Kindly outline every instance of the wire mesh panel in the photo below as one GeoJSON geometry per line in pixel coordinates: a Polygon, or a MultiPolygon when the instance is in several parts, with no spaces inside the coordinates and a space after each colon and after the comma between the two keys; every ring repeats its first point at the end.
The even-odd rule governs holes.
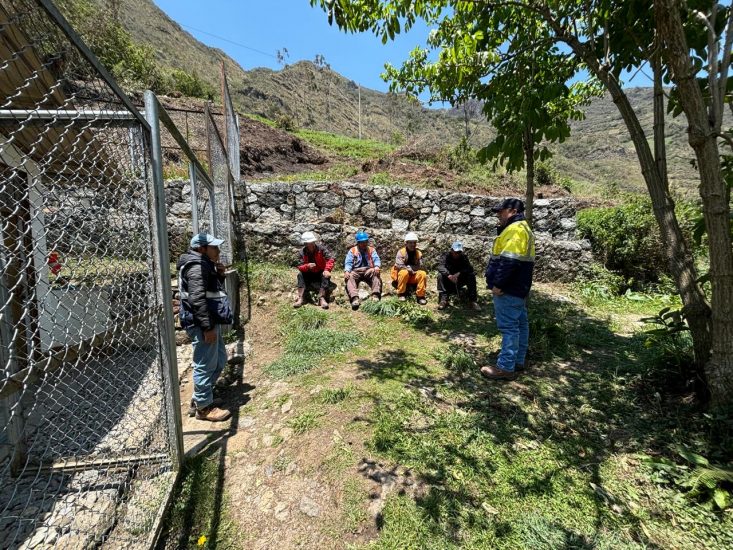
{"type": "Polygon", "coordinates": [[[149,546],[155,538],[161,514],[170,495],[179,461],[175,419],[176,409],[170,339],[161,318],[166,299],[160,287],[168,272],[154,226],[160,220],[159,199],[150,176],[150,127],[59,16],[48,1],[0,0],[0,548],[42,547],[87,548],[98,545],[129,548],[149,546]]]}
{"type": "Polygon", "coordinates": [[[239,183],[240,177],[240,144],[239,123],[237,117],[229,91],[228,83],[222,63],[222,89],[223,109],[225,120],[225,133],[226,149],[231,172],[233,179],[235,185],[239,183]]]}
{"type": "Polygon", "coordinates": [[[221,263],[228,264],[233,261],[231,228],[232,224],[231,210],[232,196],[232,177],[225,145],[214,120],[208,108],[204,116],[207,127],[211,178],[214,184],[214,192],[216,199],[214,206],[215,235],[225,240],[221,248],[221,263]]]}
{"type": "Polygon", "coordinates": [[[215,233],[214,222],[214,209],[212,206],[214,203],[214,192],[210,185],[204,179],[199,171],[194,169],[192,180],[193,182],[193,196],[192,207],[195,213],[193,227],[194,233],[207,233],[211,234],[215,233]]]}

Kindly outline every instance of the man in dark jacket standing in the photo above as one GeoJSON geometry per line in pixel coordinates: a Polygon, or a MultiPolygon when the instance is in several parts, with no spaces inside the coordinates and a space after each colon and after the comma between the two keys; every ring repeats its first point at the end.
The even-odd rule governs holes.
{"type": "Polygon", "coordinates": [[[528,346],[529,330],[526,302],[532,283],[533,271],[535,259],[535,237],[524,215],[524,203],[516,198],[509,198],[493,208],[499,219],[498,234],[493,244],[491,257],[486,270],[486,284],[492,291],[497,327],[502,335],[502,347],[495,366],[485,366],[481,368],[481,374],[490,379],[503,380],[514,380],[518,371],[524,370],[528,346]]]}
{"type": "Polygon", "coordinates": [[[193,350],[193,375],[194,389],[192,403],[195,407],[195,415],[197,419],[211,421],[224,421],[230,417],[231,412],[218,408],[222,401],[214,399],[213,388],[227,361],[226,351],[222,335],[221,325],[233,324],[233,317],[229,300],[224,289],[224,274],[225,268],[219,261],[219,247],[224,241],[209,234],[199,233],[192,238],[189,250],[181,256],[177,263],[181,308],[179,314],[181,324],[186,330],[192,342],[193,350]]]}
{"type": "Polygon", "coordinates": [[[331,280],[331,272],[335,263],[335,258],[333,254],[326,246],[317,244],[317,238],[313,232],[308,231],[302,234],[301,239],[304,246],[299,252],[297,263],[298,274],[297,281],[298,296],[292,307],[299,308],[304,304],[307,287],[311,285],[319,287],[319,305],[324,309],[328,309],[331,280]]]}
{"type": "Polygon", "coordinates": [[[443,255],[437,269],[439,273],[437,281],[437,288],[439,295],[438,309],[444,309],[448,306],[449,294],[458,294],[460,288],[466,287],[471,308],[476,311],[480,310],[477,300],[477,292],[476,275],[469,259],[464,252],[463,245],[459,240],[451,245],[451,250],[443,255]]]}

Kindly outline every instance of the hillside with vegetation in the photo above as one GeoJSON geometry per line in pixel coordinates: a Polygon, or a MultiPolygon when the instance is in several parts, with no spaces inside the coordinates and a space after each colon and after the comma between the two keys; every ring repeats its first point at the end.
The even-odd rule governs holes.
{"type": "MultiPolygon", "coordinates": [[[[130,39],[130,56],[138,61],[131,67],[121,67],[117,74],[129,88],[151,87],[160,93],[218,99],[221,62],[225,66],[235,106],[242,113],[294,133],[302,140],[331,154],[328,146],[342,139],[359,137],[359,90],[357,84],[330,69],[324,60],[285,62],[280,70],[261,68],[246,71],[223,51],[203,45],[149,0],[62,0],[67,12],[85,5],[87,10],[102,10],[111,27],[119,26],[130,39]],[[143,71],[144,78],[134,78],[135,71],[143,71]],[[155,64],[150,68],[141,59],[155,64]]],[[[382,144],[376,154],[362,155],[356,162],[353,155],[336,155],[331,166],[313,166],[315,179],[343,178],[365,174],[362,179],[388,183],[406,183],[421,181],[426,185],[491,190],[522,188],[522,175],[507,177],[502,171],[480,166],[458,146],[467,131],[461,109],[429,109],[414,103],[399,95],[361,88],[361,137],[382,144]],[[408,145],[409,154],[386,158],[384,154],[408,145]],[[361,170],[365,161],[380,162],[376,169],[361,170]],[[420,166],[413,169],[416,160],[420,166]]],[[[612,197],[624,192],[645,190],[633,144],[616,108],[608,96],[594,100],[586,109],[586,119],[572,123],[572,134],[567,141],[554,147],[555,155],[549,164],[541,168],[546,176],[540,183],[552,184],[574,194],[612,197]]],[[[692,154],[686,140],[686,124],[679,118],[668,121],[667,138],[671,186],[682,195],[688,195],[697,187],[697,175],[691,163],[692,154]]],[[[630,101],[650,136],[652,123],[651,88],[628,89],[630,101]]],[[[485,145],[493,134],[492,127],[475,115],[468,123],[470,148],[475,150],[485,145]]],[[[81,25],[82,34],[99,33],[98,16],[88,25],[81,25]]],[[[110,42],[90,40],[105,52],[110,42]]],[[[273,173],[266,170],[262,175],[271,178],[273,173]]],[[[307,164],[297,167],[309,171],[307,164]]]]}

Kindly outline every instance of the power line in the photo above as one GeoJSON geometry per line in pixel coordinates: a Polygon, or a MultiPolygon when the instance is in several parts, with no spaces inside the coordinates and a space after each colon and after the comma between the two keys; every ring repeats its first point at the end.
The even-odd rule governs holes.
{"type": "Polygon", "coordinates": [[[200,29],[195,28],[185,24],[179,23],[181,26],[206,35],[210,36],[237,46],[269,57],[276,58],[276,56],[270,53],[248,46],[214,34],[200,29]]]}

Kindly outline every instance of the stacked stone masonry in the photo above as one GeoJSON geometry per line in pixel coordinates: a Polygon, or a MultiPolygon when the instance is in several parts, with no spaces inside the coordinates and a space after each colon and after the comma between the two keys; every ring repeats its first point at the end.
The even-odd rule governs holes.
{"type": "MultiPolygon", "coordinates": [[[[412,230],[418,233],[428,268],[434,268],[439,256],[455,239],[462,240],[478,272],[485,267],[496,232],[496,217],[489,209],[503,198],[434,190],[366,185],[347,182],[317,182],[249,184],[237,190],[236,202],[249,259],[292,263],[300,243],[300,233],[313,230],[336,254],[340,266],[358,228],[366,228],[385,265],[390,265],[405,233],[412,230]]],[[[545,280],[572,281],[586,271],[592,261],[589,243],[576,237],[576,203],[572,198],[536,199],[533,225],[537,239],[537,278],[545,280]]],[[[167,183],[170,242],[182,243],[190,223],[190,187],[186,181],[172,180],[167,183]]]]}

